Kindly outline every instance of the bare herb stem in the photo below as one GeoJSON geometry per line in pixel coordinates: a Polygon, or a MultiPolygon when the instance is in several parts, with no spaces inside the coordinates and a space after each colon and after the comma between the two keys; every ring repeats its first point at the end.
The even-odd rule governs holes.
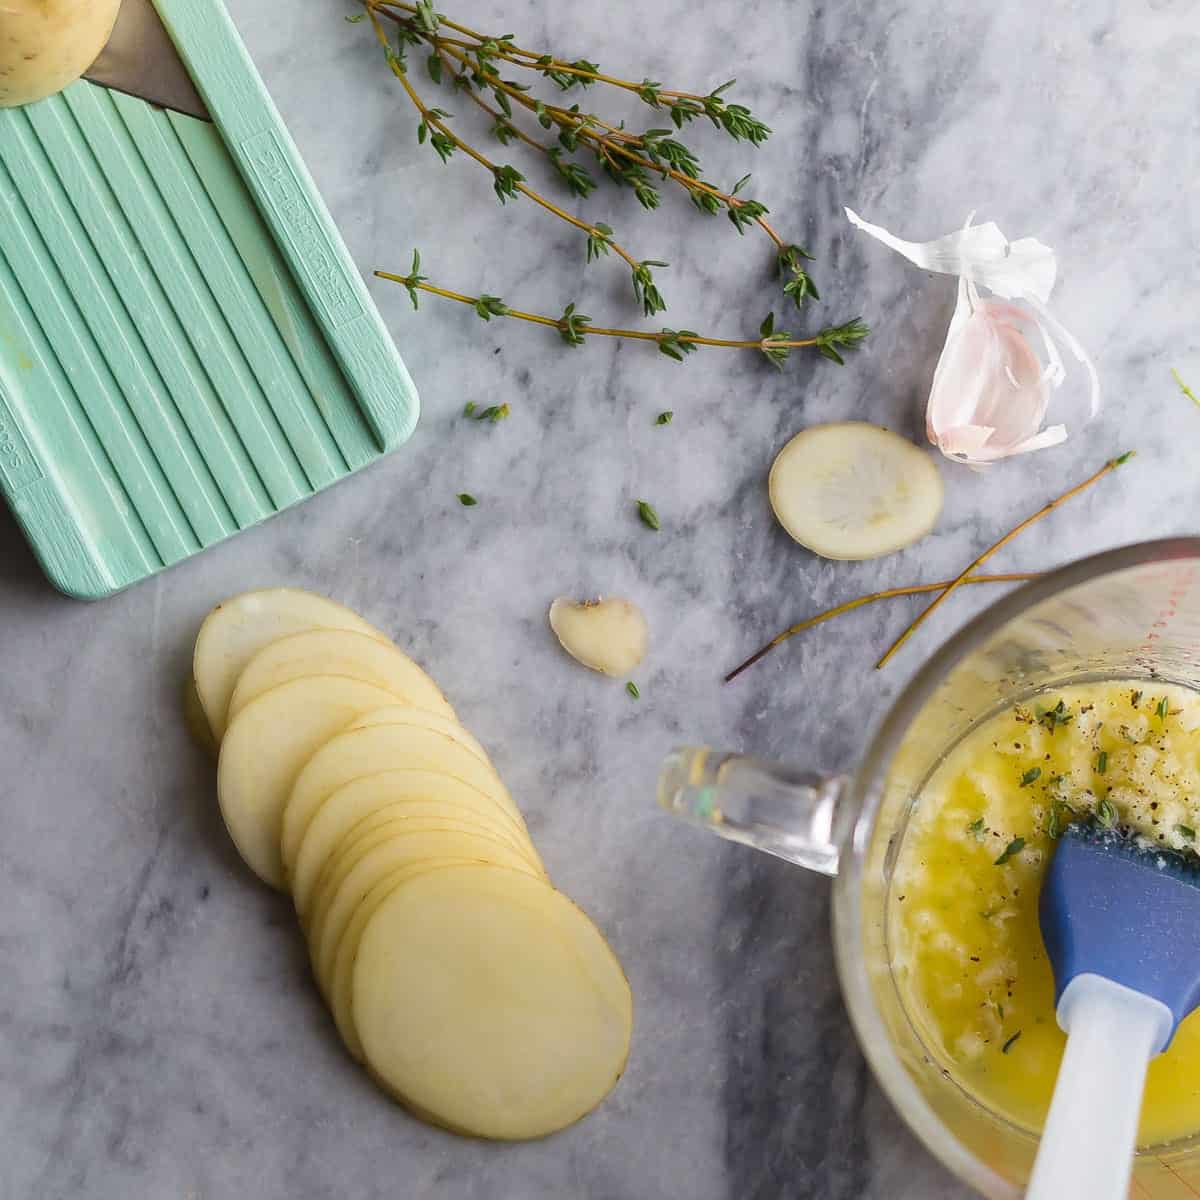
{"type": "Polygon", "coordinates": [[[927,618],[975,571],[990,558],[1040,519],[1079,494],[1129,460],[1135,452],[1129,451],[1111,460],[1091,476],[1048,503],[1013,529],[979,556],[929,604],[893,643],[876,664],[876,669],[882,669],[927,618]]]}
{"type": "MultiPolygon", "coordinates": [[[[726,676],[724,681],[728,683],[761,660],[774,649],[792,637],[825,622],[874,602],[885,599],[929,593],[949,588],[954,581],[947,580],[938,582],[893,588],[865,595],[841,604],[791,626],[779,634],[726,676]]],[[[1002,583],[1025,581],[1039,577],[1037,573],[1009,573],[992,575],[972,575],[962,580],[962,584],[1002,583]]]]}

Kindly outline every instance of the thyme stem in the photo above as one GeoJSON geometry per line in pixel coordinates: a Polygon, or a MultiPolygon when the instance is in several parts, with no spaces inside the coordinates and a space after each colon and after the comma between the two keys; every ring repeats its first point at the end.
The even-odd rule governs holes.
{"type": "MultiPolygon", "coordinates": [[[[766,337],[758,339],[725,339],[709,337],[689,332],[670,333],[595,326],[588,323],[581,328],[582,334],[661,343],[668,338],[689,345],[766,351],[770,348],[805,348],[821,345],[820,335],[802,339],[778,339],[766,337]]],[[[481,298],[465,294],[420,280],[376,269],[376,277],[455,301],[474,308],[479,304],[481,298]]],[[[491,315],[521,320],[562,331],[565,327],[564,320],[505,307],[503,311],[491,315]]]]}
{"type": "Polygon", "coordinates": [[[1055,509],[1076,496],[1129,460],[1135,452],[1131,451],[1112,459],[1090,477],[1049,502],[1031,516],[1027,518],[980,555],[925,608],[896,640],[876,663],[876,669],[882,669],[920,626],[970,575],[996,553],[1032,525],[1055,509]]]}
{"type": "MultiPolygon", "coordinates": [[[[724,682],[730,682],[764,657],[783,642],[824,622],[879,600],[927,593],[947,589],[954,581],[948,580],[939,582],[893,588],[865,595],[843,603],[791,626],[779,634],[732,671],[725,676],[724,682]]],[[[961,580],[963,584],[999,583],[1025,581],[1039,577],[1037,573],[1009,573],[992,575],[972,575],[961,580]]]]}

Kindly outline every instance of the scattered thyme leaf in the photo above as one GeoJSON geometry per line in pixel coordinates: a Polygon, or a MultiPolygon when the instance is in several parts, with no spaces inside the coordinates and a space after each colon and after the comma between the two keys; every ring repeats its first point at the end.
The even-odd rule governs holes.
{"type": "Polygon", "coordinates": [[[1111,801],[1106,797],[1098,802],[1095,812],[1096,819],[1102,828],[1109,829],[1114,827],[1117,820],[1116,810],[1111,801]]]}
{"type": "Polygon", "coordinates": [[[1195,829],[1189,826],[1182,824],[1176,824],[1176,830],[1181,836],[1190,841],[1194,841],[1196,837],[1195,829]]]}
{"type": "Polygon", "coordinates": [[[635,700],[640,698],[640,691],[636,683],[630,680],[626,685],[626,691],[635,700]]]}
{"type": "Polygon", "coordinates": [[[1098,774],[1103,775],[1106,773],[1108,764],[1108,753],[1105,751],[1101,751],[1097,759],[1096,768],[1098,774]]]}
{"type": "Polygon", "coordinates": [[[1004,1043],[1001,1049],[1001,1053],[1006,1055],[1019,1038],[1020,1038],[1022,1031],[1018,1030],[1004,1043]]]}
{"type": "Polygon", "coordinates": [[[1025,772],[1022,777],[1020,783],[1020,787],[1024,788],[1029,786],[1040,778],[1042,771],[1040,767],[1033,767],[1025,772]]]}
{"type": "Polygon", "coordinates": [[[655,509],[646,500],[637,500],[637,509],[639,517],[645,526],[654,531],[660,531],[661,527],[660,519],[655,509]]]}
{"type": "Polygon", "coordinates": [[[509,405],[505,403],[500,405],[492,405],[475,414],[475,419],[479,421],[489,421],[492,423],[496,423],[506,418],[510,415],[509,405]]]}
{"type": "Polygon", "coordinates": [[[457,498],[461,505],[465,507],[472,507],[477,505],[478,501],[473,495],[464,492],[458,494],[457,498]]]}
{"type": "Polygon", "coordinates": [[[670,424],[673,419],[673,411],[667,410],[659,413],[654,424],[661,426],[670,424]]]}
{"type": "Polygon", "coordinates": [[[1161,721],[1165,721],[1169,713],[1169,701],[1167,697],[1162,697],[1159,701],[1156,707],[1156,714],[1161,721]]]}
{"type": "Polygon", "coordinates": [[[973,834],[978,841],[983,841],[982,835],[985,829],[985,821],[983,817],[979,817],[967,825],[967,831],[973,834]]]}
{"type": "Polygon", "coordinates": [[[993,865],[1000,866],[1006,864],[1010,859],[1019,853],[1025,847],[1025,839],[1022,837],[1016,837],[1010,841],[1001,854],[995,861],[993,865]]]}
{"type": "Polygon", "coordinates": [[[1042,724],[1053,734],[1059,726],[1067,725],[1075,718],[1068,712],[1064,701],[1061,698],[1053,708],[1038,711],[1037,720],[1042,724]]]}

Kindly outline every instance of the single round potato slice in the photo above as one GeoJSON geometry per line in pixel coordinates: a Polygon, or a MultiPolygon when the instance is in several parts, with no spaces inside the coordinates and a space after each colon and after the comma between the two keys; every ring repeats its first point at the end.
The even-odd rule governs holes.
{"type": "Polygon", "coordinates": [[[247,705],[228,728],[220,750],[217,776],[219,805],[227,827],[243,859],[260,878],[277,889],[286,886],[280,850],[283,812],[298,773],[314,753],[362,713],[390,702],[392,695],[372,685],[339,676],[311,676],[280,685],[247,705]]]}
{"type": "Polygon", "coordinates": [[[421,821],[401,822],[373,845],[369,839],[355,853],[346,857],[339,870],[340,879],[330,881],[330,889],[324,897],[319,912],[314,904],[314,920],[310,930],[310,944],[319,977],[327,977],[339,942],[356,908],[377,884],[387,878],[394,870],[433,859],[456,858],[501,866],[538,878],[544,878],[516,850],[484,832],[428,826],[421,829],[421,821]]]}
{"type": "Polygon", "coordinates": [[[279,684],[308,675],[344,675],[370,683],[391,692],[399,703],[457,720],[455,713],[432,679],[411,659],[392,644],[382,642],[376,637],[345,630],[315,629],[281,638],[267,645],[252,658],[240,675],[229,705],[230,720],[250,701],[279,684]]]}
{"type": "MultiPolygon", "coordinates": [[[[343,742],[340,738],[317,754],[298,777],[285,810],[281,846],[285,868],[291,873],[309,822],[320,805],[332,792],[354,778],[412,764],[396,759],[397,751],[405,753],[412,740],[401,734],[366,734],[343,742]]],[[[483,764],[490,765],[486,752],[476,739],[455,720],[410,708],[391,705],[377,711],[388,716],[380,727],[416,728],[434,732],[462,747],[483,764]]],[[[348,736],[361,727],[355,722],[344,731],[348,736]]],[[[375,728],[366,724],[362,729],[375,728]]]]}
{"type": "Polygon", "coordinates": [[[405,881],[376,909],[361,937],[352,978],[352,1015],[368,1064],[390,1089],[446,1124],[484,1138],[511,1140],[537,1138],[568,1126],[596,1107],[620,1078],[627,1058],[632,1028],[632,1000],[628,984],[615,956],[593,923],[567,899],[536,877],[495,866],[450,867],[405,881]]]}
{"type": "Polygon", "coordinates": [[[241,672],[258,652],[278,638],[313,629],[349,629],[387,643],[387,637],[350,609],[313,593],[291,588],[272,588],[244,593],[220,604],[208,614],[197,636],[193,659],[193,674],[199,699],[216,741],[222,740],[228,721],[229,705],[241,672]]]}
{"type": "Polygon", "coordinates": [[[338,750],[348,747],[363,749],[360,770],[370,762],[374,765],[373,775],[382,770],[415,772],[407,789],[394,780],[391,797],[386,800],[366,790],[343,794],[342,787],[360,776],[353,755],[346,759],[347,773],[337,780],[333,769],[317,763],[318,769],[330,785],[305,832],[288,878],[297,912],[306,918],[313,889],[327,860],[349,830],[383,804],[407,798],[421,799],[448,793],[453,784],[448,783],[442,793],[433,793],[427,775],[439,775],[492,799],[501,813],[506,812],[523,833],[524,822],[492,766],[478,760],[458,743],[434,731],[404,726],[384,726],[340,736],[338,750]],[[390,748],[390,757],[381,753],[384,746],[390,748]]]}
{"type": "MultiPolygon", "coordinates": [[[[336,1027],[348,1051],[356,1061],[363,1063],[362,1047],[353,1023],[351,1004],[353,970],[362,933],[378,908],[397,887],[408,879],[448,867],[478,865],[470,860],[427,860],[419,866],[404,868],[394,872],[372,890],[357,907],[337,946],[332,967],[325,976],[318,978],[318,985],[327,1002],[336,1027]]],[[[384,1081],[376,1080],[385,1091],[390,1090],[384,1081]]],[[[313,962],[314,976],[317,967],[313,962]]]]}
{"type": "Polygon", "coordinates": [[[932,457],[899,435],[864,422],[848,422],[814,426],[794,436],[777,456],[769,476],[770,501],[780,523],[794,539],[822,557],[845,560],[864,560],[884,556],[910,545],[930,532],[940,515],[943,499],[942,479],[932,457]]]}

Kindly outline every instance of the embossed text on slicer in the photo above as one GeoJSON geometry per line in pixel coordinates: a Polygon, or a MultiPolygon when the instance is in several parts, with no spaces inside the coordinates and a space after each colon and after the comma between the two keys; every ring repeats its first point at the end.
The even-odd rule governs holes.
{"type": "Polygon", "coordinates": [[[8,407],[2,391],[0,391],[0,478],[13,493],[41,481],[44,477],[40,466],[34,457],[11,411],[8,407]]]}
{"type": "Polygon", "coordinates": [[[253,172],[262,185],[264,195],[278,219],[281,233],[292,245],[295,267],[307,276],[317,299],[333,328],[338,328],[363,315],[362,304],[345,277],[341,264],[330,250],[326,233],[314,215],[307,196],[274,131],[266,130],[243,141],[241,147],[253,172]]]}

